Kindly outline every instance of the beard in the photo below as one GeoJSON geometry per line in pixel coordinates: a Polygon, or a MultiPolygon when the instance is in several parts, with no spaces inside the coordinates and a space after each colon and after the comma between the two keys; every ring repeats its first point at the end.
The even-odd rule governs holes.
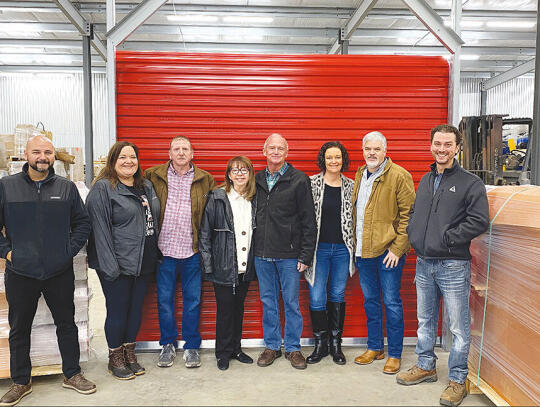
{"type": "Polygon", "coordinates": [[[29,166],[34,170],[38,172],[43,173],[48,172],[51,167],[51,165],[50,161],[46,160],[41,160],[43,161],[37,161],[33,163],[30,163],[29,161],[29,166]],[[38,164],[47,164],[47,166],[46,168],[42,168],[38,167],[38,164]]]}

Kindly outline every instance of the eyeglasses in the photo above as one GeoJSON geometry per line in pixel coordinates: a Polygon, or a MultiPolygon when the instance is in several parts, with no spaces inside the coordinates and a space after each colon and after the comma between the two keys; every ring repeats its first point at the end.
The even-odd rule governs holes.
{"type": "Polygon", "coordinates": [[[230,170],[231,174],[236,175],[241,174],[245,175],[249,173],[249,170],[246,168],[234,168],[230,170]]]}

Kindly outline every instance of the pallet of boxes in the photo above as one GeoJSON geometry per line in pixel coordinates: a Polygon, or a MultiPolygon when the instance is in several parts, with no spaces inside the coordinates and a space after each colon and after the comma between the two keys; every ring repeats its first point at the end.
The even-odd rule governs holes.
{"type": "Polygon", "coordinates": [[[469,356],[469,370],[468,385],[470,393],[482,392],[497,405],[540,405],[540,266],[540,186],[502,186],[489,188],[488,192],[491,226],[489,231],[475,239],[471,245],[471,294],[470,299],[471,321],[471,344],[469,356]]]}
{"type": "MultiPolygon", "coordinates": [[[[61,374],[61,357],[57,343],[56,330],[52,316],[43,297],[39,299],[38,306],[32,327],[30,356],[33,368],[32,375],[61,374]]],[[[74,297],[75,309],[75,320],[78,330],[80,349],[80,361],[87,361],[89,357],[89,340],[91,336],[88,323],[90,294],[87,277],[88,272],[86,248],[84,246],[74,259],[75,287],[74,297]]],[[[38,134],[42,134],[52,138],[51,132],[44,132],[31,125],[18,125],[14,135],[0,135],[0,177],[17,173],[21,171],[24,164],[24,148],[29,137],[38,134]]],[[[5,292],[4,280],[5,270],[5,260],[0,258],[0,378],[10,378],[10,366],[8,308],[5,292]]],[[[70,177],[74,180],[84,201],[88,190],[82,181],[84,177],[84,172],[74,166],[74,162],[66,165],[66,161],[75,161],[77,157],[68,153],[76,152],[82,163],[82,152],[78,153],[72,149],[59,149],[65,161],[55,161],[55,172],[60,175],[70,177]]]]}

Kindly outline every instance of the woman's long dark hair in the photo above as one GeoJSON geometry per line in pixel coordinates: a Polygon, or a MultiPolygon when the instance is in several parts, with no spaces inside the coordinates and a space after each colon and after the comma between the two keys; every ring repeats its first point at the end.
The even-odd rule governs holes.
{"type": "Polygon", "coordinates": [[[101,179],[105,179],[109,180],[114,189],[118,186],[119,179],[115,169],[115,166],[119,156],[123,148],[128,146],[134,149],[137,159],[137,170],[134,175],[134,187],[139,188],[143,188],[144,180],[140,166],[139,151],[138,147],[134,144],[126,141],[117,141],[111,148],[107,157],[106,165],[100,172],[93,182],[94,183],[101,179]]]}

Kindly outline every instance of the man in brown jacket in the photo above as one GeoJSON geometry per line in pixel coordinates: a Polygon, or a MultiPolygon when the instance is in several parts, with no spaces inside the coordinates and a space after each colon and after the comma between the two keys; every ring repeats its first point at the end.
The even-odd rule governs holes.
{"type": "Polygon", "coordinates": [[[366,352],[356,358],[355,363],[365,365],[384,358],[384,339],[382,321],[381,291],[385,307],[389,357],[383,369],[383,373],[394,374],[400,370],[404,331],[403,307],[400,294],[401,276],[405,258],[410,246],[406,231],[410,210],[415,198],[414,184],[410,173],[386,157],[387,143],[383,134],[379,132],[370,132],[364,136],[362,143],[365,165],[357,170],[353,191],[353,226],[355,242],[355,258],[364,299],[364,307],[367,319],[368,340],[366,352]]]}
{"type": "Polygon", "coordinates": [[[159,322],[161,335],[159,344],[163,346],[157,365],[163,367],[172,366],[176,353],[178,334],[175,312],[175,297],[178,277],[181,281],[183,302],[182,323],[182,338],[185,342],[183,357],[187,368],[199,367],[201,363],[199,352],[201,341],[199,330],[201,294],[201,273],[198,250],[198,235],[207,193],[217,185],[209,173],[196,167],[192,162],[193,150],[190,139],[179,135],[171,140],[169,152],[170,159],[167,163],[150,168],[145,172],[145,176],[152,182],[161,205],[161,210],[159,222],[161,232],[158,241],[158,246],[164,256],[156,277],[159,322]]]}

